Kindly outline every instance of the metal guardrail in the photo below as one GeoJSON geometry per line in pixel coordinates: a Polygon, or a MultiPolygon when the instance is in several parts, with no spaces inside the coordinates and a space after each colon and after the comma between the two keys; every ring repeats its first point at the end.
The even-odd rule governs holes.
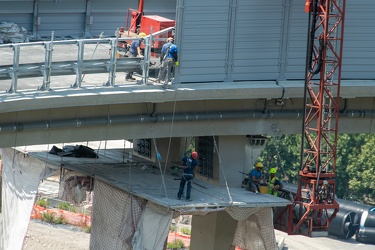
{"type": "Polygon", "coordinates": [[[142,70],[142,77],[141,84],[148,84],[149,72],[149,68],[151,60],[151,52],[153,41],[166,40],[159,37],[175,29],[173,28],[168,28],[161,31],[148,35],[144,39],[128,37],[119,38],[117,34],[115,38],[76,39],[72,40],[65,40],[53,41],[53,32],[50,41],[40,41],[36,42],[7,44],[0,45],[0,51],[4,48],[13,48],[13,63],[8,65],[0,65],[0,80],[11,79],[11,85],[8,91],[10,93],[17,92],[18,78],[39,77],[43,77],[43,84],[37,89],[42,90],[49,90],[51,86],[51,76],[76,75],[75,83],[69,86],[73,88],[81,88],[82,81],[85,74],[89,74],[108,73],[108,80],[103,86],[114,86],[115,82],[116,72],[130,70],[134,71],[138,69],[142,70]],[[124,41],[131,41],[133,40],[143,40],[144,48],[144,57],[130,58],[132,57],[118,57],[118,52],[117,47],[119,42],[124,41]],[[21,53],[21,48],[31,46],[40,46],[44,46],[44,61],[33,63],[20,63],[21,53]],[[77,56],[76,60],[58,61],[53,61],[54,50],[57,46],[66,45],[71,45],[76,44],[78,48],[77,51],[77,56]],[[89,44],[109,44],[109,58],[102,59],[84,58],[85,48],[89,44]]]}

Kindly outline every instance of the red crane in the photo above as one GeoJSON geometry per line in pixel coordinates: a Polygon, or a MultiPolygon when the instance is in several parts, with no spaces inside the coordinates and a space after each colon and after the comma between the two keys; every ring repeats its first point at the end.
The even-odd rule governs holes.
{"type": "Polygon", "coordinates": [[[336,187],[336,151],[338,131],[338,120],[340,96],[340,87],[342,60],[345,8],[346,0],[306,0],[305,10],[309,16],[309,31],[307,44],[304,104],[303,135],[301,151],[301,168],[299,174],[298,188],[293,204],[286,209],[278,218],[274,224],[277,229],[277,220],[283,221],[284,214],[288,212],[287,220],[288,228],[279,225],[281,230],[286,230],[290,234],[300,234],[310,236],[323,236],[328,235],[329,222],[334,218],[339,209],[339,205],[336,201],[335,193],[336,187]]]}

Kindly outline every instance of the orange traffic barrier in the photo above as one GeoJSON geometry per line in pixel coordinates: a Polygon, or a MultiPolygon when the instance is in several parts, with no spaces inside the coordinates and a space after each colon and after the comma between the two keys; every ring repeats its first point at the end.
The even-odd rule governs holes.
{"type": "Polygon", "coordinates": [[[31,218],[36,219],[41,219],[41,213],[46,210],[46,208],[38,205],[34,205],[33,208],[31,215],[31,218]]]}
{"type": "Polygon", "coordinates": [[[69,224],[81,227],[91,226],[91,216],[88,216],[80,213],[76,213],[59,209],[47,209],[38,205],[34,205],[31,216],[31,218],[36,219],[41,219],[43,213],[53,213],[55,217],[58,217],[62,216],[67,224],[69,224]]]}

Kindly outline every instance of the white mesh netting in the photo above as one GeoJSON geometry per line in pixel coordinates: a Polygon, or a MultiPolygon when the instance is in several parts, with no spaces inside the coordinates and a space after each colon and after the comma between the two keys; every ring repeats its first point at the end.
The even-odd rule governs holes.
{"type": "Polygon", "coordinates": [[[3,169],[2,178],[2,211],[1,215],[2,219],[0,228],[1,232],[0,243],[0,249],[5,250],[13,250],[22,249],[23,241],[30,220],[30,216],[41,178],[42,179],[54,172],[43,163],[11,148],[7,148],[0,151],[2,158],[3,169]]]}
{"type": "Polygon", "coordinates": [[[172,218],[173,212],[161,207],[156,206],[151,203],[111,186],[97,180],[96,179],[94,187],[95,197],[93,204],[92,225],[90,245],[90,249],[109,249],[114,250],[119,249],[123,250],[140,249],[149,250],[162,249],[164,243],[168,233],[172,218]]]}
{"type": "MultiPolygon", "coordinates": [[[[247,214],[252,213],[249,217],[243,220],[239,220],[237,224],[237,228],[234,237],[233,241],[233,245],[240,247],[241,249],[254,250],[272,250],[276,249],[276,242],[274,228],[273,223],[272,208],[267,207],[265,208],[256,208],[252,209],[246,208],[248,212],[243,211],[235,212],[233,216],[230,212],[230,214],[234,219],[235,217],[242,218],[247,214]]],[[[238,210],[244,210],[243,208],[238,210]]]]}

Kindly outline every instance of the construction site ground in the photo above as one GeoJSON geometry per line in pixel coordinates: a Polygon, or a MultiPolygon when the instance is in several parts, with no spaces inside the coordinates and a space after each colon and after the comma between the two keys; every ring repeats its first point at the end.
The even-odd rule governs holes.
{"type": "MultiPolygon", "coordinates": [[[[31,219],[29,226],[28,231],[24,240],[24,245],[23,250],[46,249],[63,250],[61,249],[82,250],[89,249],[90,234],[85,232],[80,227],[69,225],[53,225],[37,220],[31,219]]],[[[275,230],[276,239],[279,245],[283,245],[283,250],[299,250],[303,249],[310,250],[335,250],[339,249],[362,250],[375,250],[375,245],[363,244],[356,241],[354,237],[350,239],[342,240],[329,237],[324,237],[310,238],[305,236],[295,235],[288,235],[282,231],[275,230]]],[[[39,187],[39,192],[48,197],[55,197],[58,192],[58,179],[50,177],[42,182],[39,187]]],[[[183,237],[178,234],[170,232],[168,238],[168,242],[172,242],[176,239],[180,239],[184,242],[186,247],[190,245],[190,239],[187,237],[183,237]]],[[[182,227],[190,227],[190,221],[180,220],[181,221],[176,220],[174,224],[177,228],[178,233],[182,227]]]]}
{"type": "MultiPolygon", "coordinates": [[[[83,232],[77,227],[66,225],[53,225],[36,220],[31,220],[27,234],[25,238],[23,250],[49,249],[60,250],[66,249],[75,250],[89,250],[89,244],[90,234],[83,232]]],[[[361,250],[375,250],[375,245],[367,245],[356,242],[354,238],[346,240],[340,240],[327,237],[312,238],[296,235],[288,235],[275,229],[277,241],[284,240],[284,245],[283,250],[336,250],[340,249],[361,250]]],[[[168,242],[171,242],[175,239],[179,239],[183,240],[186,246],[190,244],[189,240],[170,233],[168,238],[168,242]]]]}

